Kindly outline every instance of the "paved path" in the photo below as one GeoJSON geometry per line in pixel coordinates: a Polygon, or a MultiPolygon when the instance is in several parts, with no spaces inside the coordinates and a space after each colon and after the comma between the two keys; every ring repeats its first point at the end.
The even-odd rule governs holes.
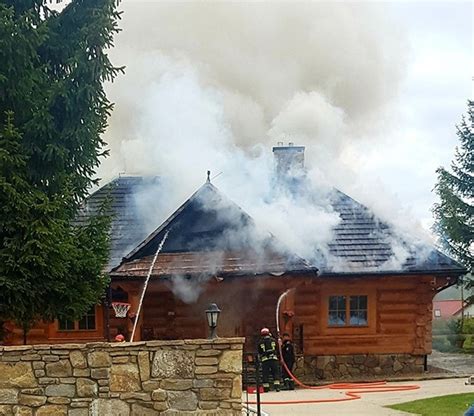
{"type": "Polygon", "coordinates": [[[474,374],[474,354],[446,353],[441,352],[433,350],[432,354],[428,356],[428,365],[439,368],[457,374],[474,374]]]}
{"type": "MultiPolygon", "coordinates": [[[[418,384],[421,388],[417,390],[398,392],[374,393],[363,395],[362,399],[345,402],[289,405],[263,405],[262,409],[271,416],[396,416],[408,416],[408,413],[386,408],[383,406],[425,398],[450,394],[474,392],[474,386],[464,386],[465,379],[443,379],[441,380],[427,380],[415,382],[404,382],[388,383],[394,385],[418,384]]],[[[262,400],[309,400],[320,398],[343,397],[344,393],[333,391],[315,391],[298,389],[294,391],[271,392],[262,395],[262,400]]],[[[249,399],[254,399],[256,395],[249,395],[249,399]]]]}

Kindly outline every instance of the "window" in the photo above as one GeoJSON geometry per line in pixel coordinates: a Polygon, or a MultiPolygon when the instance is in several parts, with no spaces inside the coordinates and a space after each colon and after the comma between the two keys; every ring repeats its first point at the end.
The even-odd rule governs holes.
{"type": "Polygon", "coordinates": [[[346,326],[346,296],[329,296],[329,310],[328,321],[329,325],[334,326],[346,326]]]}
{"type": "Polygon", "coordinates": [[[357,326],[365,326],[368,324],[367,313],[367,296],[350,296],[350,325],[357,326]]]}
{"type": "Polygon", "coordinates": [[[350,295],[352,296],[337,295],[337,296],[328,296],[328,325],[337,327],[348,326],[368,326],[368,308],[367,295],[350,295]]]}
{"type": "Polygon", "coordinates": [[[60,319],[58,324],[59,330],[74,330],[74,321],[65,319],[60,319]]]}
{"type": "Polygon", "coordinates": [[[440,309],[435,309],[434,311],[434,315],[436,318],[440,318],[441,317],[441,313],[440,309]]]}
{"type": "Polygon", "coordinates": [[[96,330],[96,308],[92,307],[80,320],[76,321],[69,320],[65,319],[58,319],[58,330],[63,331],[92,330],[96,330]]]}
{"type": "Polygon", "coordinates": [[[78,322],[79,330],[95,330],[96,328],[95,315],[95,307],[92,308],[92,309],[88,311],[84,317],[78,322]]]}

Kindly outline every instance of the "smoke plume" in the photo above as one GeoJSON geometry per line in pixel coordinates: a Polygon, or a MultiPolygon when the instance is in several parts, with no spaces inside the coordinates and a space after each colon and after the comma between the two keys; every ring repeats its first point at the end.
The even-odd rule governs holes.
{"type": "Polygon", "coordinates": [[[159,207],[145,198],[142,203],[151,222],[150,231],[157,226],[205,180],[205,172],[209,169],[216,175],[215,184],[254,218],[257,224],[276,235],[299,255],[309,259],[316,249],[325,252],[339,218],[329,202],[330,186],[337,186],[346,191],[356,190],[358,161],[355,150],[361,141],[378,140],[380,127],[389,125],[387,114],[403,75],[404,43],[381,7],[371,3],[307,3],[149,2],[127,1],[122,2],[124,12],[121,32],[111,53],[114,63],[127,65],[126,74],[108,87],[110,97],[116,104],[106,136],[112,156],[101,165],[100,175],[106,180],[121,173],[159,176],[167,178],[166,187],[146,194],[162,199],[159,207]],[[306,145],[308,173],[316,198],[297,202],[290,194],[274,192],[271,146],[279,141],[306,145]]]}
{"type": "Polygon", "coordinates": [[[122,3],[124,11],[121,34],[117,37],[116,46],[111,52],[115,62],[127,65],[127,74],[110,87],[111,98],[117,103],[108,133],[108,139],[114,155],[110,160],[116,169],[140,172],[150,169],[156,172],[160,168],[151,157],[145,159],[127,151],[133,146],[139,152],[142,139],[152,140],[162,155],[170,149],[159,150],[164,141],[172,142],[178,134],[190,146],[197,146],[201,139],[196,133],[206,133],[206,141],[201,144],[223,148],[232,143],[249,152],[258,142],[267,145],[283,138],[301,141],[319,151],[312,152],[313,163],[338,155],[346,142],[367,136],[378,129],[384,110],[396,94],[403,70],[403,43],[381,8],[372,4],[318,3],[268,3],[139,2],[129,0],[122,3]],[[168,122],[187,121],[181,127],[195,133],[188,137],[175,130],[172,136],[155,136],[169,131],[156,131],[158,122],[162,123],[166,113],[168,122]],[[200,105],[192,100],[199,99],[198,93],[215,98],[200,105]],[[220,118],[212,131],[207,130],[209,118],[220,118]],[[182,100],[188,100],[179,107],[175,106],[182,100]],[[175,84],[181,79],[180,88],[175,84]]]}

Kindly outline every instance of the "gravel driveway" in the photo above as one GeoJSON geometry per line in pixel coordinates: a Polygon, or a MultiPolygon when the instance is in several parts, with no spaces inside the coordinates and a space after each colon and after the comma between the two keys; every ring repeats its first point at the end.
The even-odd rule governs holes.
{"type": "Polygon", "coordinates": [[[433,352],[428,358],[428,363],[430,366],[438,368],[457,375],[474,375],[474,354],[445,353],[433,350],[433,352]]]}

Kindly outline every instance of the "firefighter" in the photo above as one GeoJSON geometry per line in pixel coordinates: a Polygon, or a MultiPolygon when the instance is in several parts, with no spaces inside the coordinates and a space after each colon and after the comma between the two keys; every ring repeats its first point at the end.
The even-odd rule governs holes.
{"type": "Polygon", "coordinates": [[[280,378],[279,363],[277,349],[277,341],[272,337],[268,328],[261,328],[261,337],[258,346],[258,352],[260,360],[262,364],[263,382],[264,391],[266,392],[270,391],[270,386],[269,379],[271,374],[273,381],[273,385],[276,391],[280,391],[280,378]]]}
{"type": "Polygon", "coordinates": [[[294,390],[294,382],[290,375],[289,372],[293,371],[293,366],[295,362],[295,356],[294,347],[289,334],[285,332],[282,337],[282,344],[281,348],[282,352],[282,359],[289,371],[283,366],[283,381],[285,384],[285,388],[289,390],[294,390]]]}

